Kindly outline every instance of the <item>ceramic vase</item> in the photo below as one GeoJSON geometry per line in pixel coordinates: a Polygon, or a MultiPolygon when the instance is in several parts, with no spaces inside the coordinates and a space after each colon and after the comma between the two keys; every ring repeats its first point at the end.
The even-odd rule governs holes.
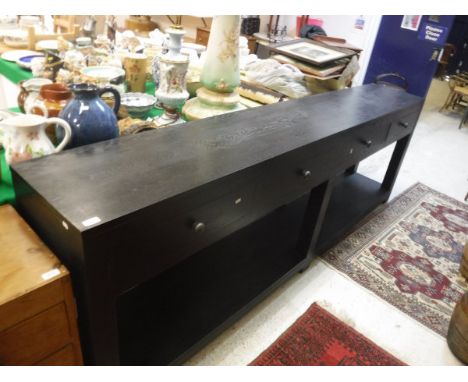
{"type": "MultiPolygon", "coordinates": [[[[118,137],[119,132],[116,115],[120,106],[120,94],[115,88],[111,87],[98,88],[98,86],[83,83],[70,86],[71,91],[74,93],[74,97],[65,107],[60,113],[59,117],[64,119],[70,124],[72,131],[72,138],[67,148],[76,147],[102,141],[118,137]],[[115,96],[114,110],[109,107],[100,97],[103,93],[111,92],[115,96]]],[[[57,139],[61,139],[60,130],[56,131],[57,139]]]]}
{"type": "Polygon", "coordinates": [[[169,50],[166,54],[160,55],[157,61],[159,72],[158,88],[155,93],[158,100],[162,105],[165,111],[163,115],[155,120],[158,126],[182,122],[177,112],[188,98],[189,94],[186,88],[186,77],[189,61],[188,57],[180,52],[182,41],[185,31],[180,28],[172,27],[166,30],[170,37],[168,46],[169,50]]]}
{"type": "Polygon", "coordinates": [[[212,24],[208,44],[205,61],[200,78],[202,87],[197,90],[197,97],[187,101],[182,111],[188,120],[194,120],[240,110],[246,108],[239,103],[240,99],[238,93],[234,90],[240,85],[239,60],[239,50],[240,16],[232,15],[226,15],[224,16],[214,16],[212,24]]]}
{"type": "Polygon", "coordinates": [[[240,84],[239,65],[239,45],[240,23],[240,16],[231,15],[227,16],[215,16],[212,25],[208,45],[206,56],[206,60],[201,75],[201,83],[206,89],[223,93],[231,93],[240,84]]]}

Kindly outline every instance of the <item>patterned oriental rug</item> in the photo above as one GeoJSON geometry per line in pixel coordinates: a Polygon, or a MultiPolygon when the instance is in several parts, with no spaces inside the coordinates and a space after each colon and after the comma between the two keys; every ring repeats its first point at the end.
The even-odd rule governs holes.
{"type": "Polygon", "coordinates": [[[464,246],[468,240],[468,205],[418,183],[403,193],[386,206],[370,215],[364,223],[344,240],[321,257],[332,266],[399,309],[442,336],[446,336],[451,315],[456,303],[468,288],[468,284],[460,274],[459,268],[464,246]]]}
{"type": "Polygon", "coordinates": [[[373,365],[399,366],[406,365],[388,353],[315,303],[266,350],[249,365],[256,366],[362,366],[373,365]]]}

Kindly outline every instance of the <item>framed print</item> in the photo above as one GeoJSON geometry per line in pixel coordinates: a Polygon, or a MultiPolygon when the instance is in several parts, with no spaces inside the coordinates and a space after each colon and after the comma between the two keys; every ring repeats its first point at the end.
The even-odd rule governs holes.
{"type": "Polygon", "coordinates": [[[323,45],[308,39],[298,39],[275,45],[272,49],[273,50],[282,54],[288,56],[319,66],[323,65],[329,62],[354,55],[354,52],[349,50],[336,48],[323,45]]]}
{"type": "Polygon", "coordinates": [[[414,31],[417,31],[419,27],[422,17],[422,15],[404,15],[402,21],[401,27],[402,29],[406,29],[414,31]]]}

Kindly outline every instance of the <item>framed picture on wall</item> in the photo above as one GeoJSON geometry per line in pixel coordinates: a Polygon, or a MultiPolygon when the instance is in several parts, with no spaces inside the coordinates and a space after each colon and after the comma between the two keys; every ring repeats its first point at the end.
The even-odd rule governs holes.
{"type": "Polygon", "coordinates": [[[308,39],[298,39],[274,45],[271,49],[282,54],[288,56],[319,66],[327,63],[333,61],[354,55],[354,52],[346,49],[343,49],[326,46],[308,39]]]}
{"type": "Polygon", "coordinates": [[[406,29],[414,31],[417,31],[419,27],[422,17],[422,15],[404,15],[402,19],[401,29],[406,29]]]}

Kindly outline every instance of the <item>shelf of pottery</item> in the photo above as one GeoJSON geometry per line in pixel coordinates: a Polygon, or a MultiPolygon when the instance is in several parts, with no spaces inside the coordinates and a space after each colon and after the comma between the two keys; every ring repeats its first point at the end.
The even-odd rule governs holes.
{"type": "MultiPolygon", "coordinates": [[[[148,130],[161,128],[194,120],[301,97],[311,94],[301,71],[293,65],[281,63],[272,59],[261,60],[249,51],[247,38],[241,35],[246,20],[234,15],[210,17],[210,32],[207,46],[184,42],[183,16],[175,17],[172,24],[163,31],[157,28],[143,33],[118,28],[116,16],[105,16],[102,34],[96,31],[97,19],[89,15],[78,25],[75,18],[62,16],[59,27],[53,27],[59,20],[48,20],[38,16],[0,17],[0,36],[4,49],[0,61],[0,73],[20,86],[19,90],[9,85],[1,88],[7,89],[2,106],[10,108],[9,113],[0,115],[0,140],[8,153],[6,157],[8,163],[51,154],[61,150],[148,130]],[[19,126],[33,134],[17,134],[19,126]],[[10,110],[15,101],[20,109],[10,110]]],[[[126,25],[135,25],[136,20],[150,29],[156,25],[149,16],[132,16],[126,25]]]]}

